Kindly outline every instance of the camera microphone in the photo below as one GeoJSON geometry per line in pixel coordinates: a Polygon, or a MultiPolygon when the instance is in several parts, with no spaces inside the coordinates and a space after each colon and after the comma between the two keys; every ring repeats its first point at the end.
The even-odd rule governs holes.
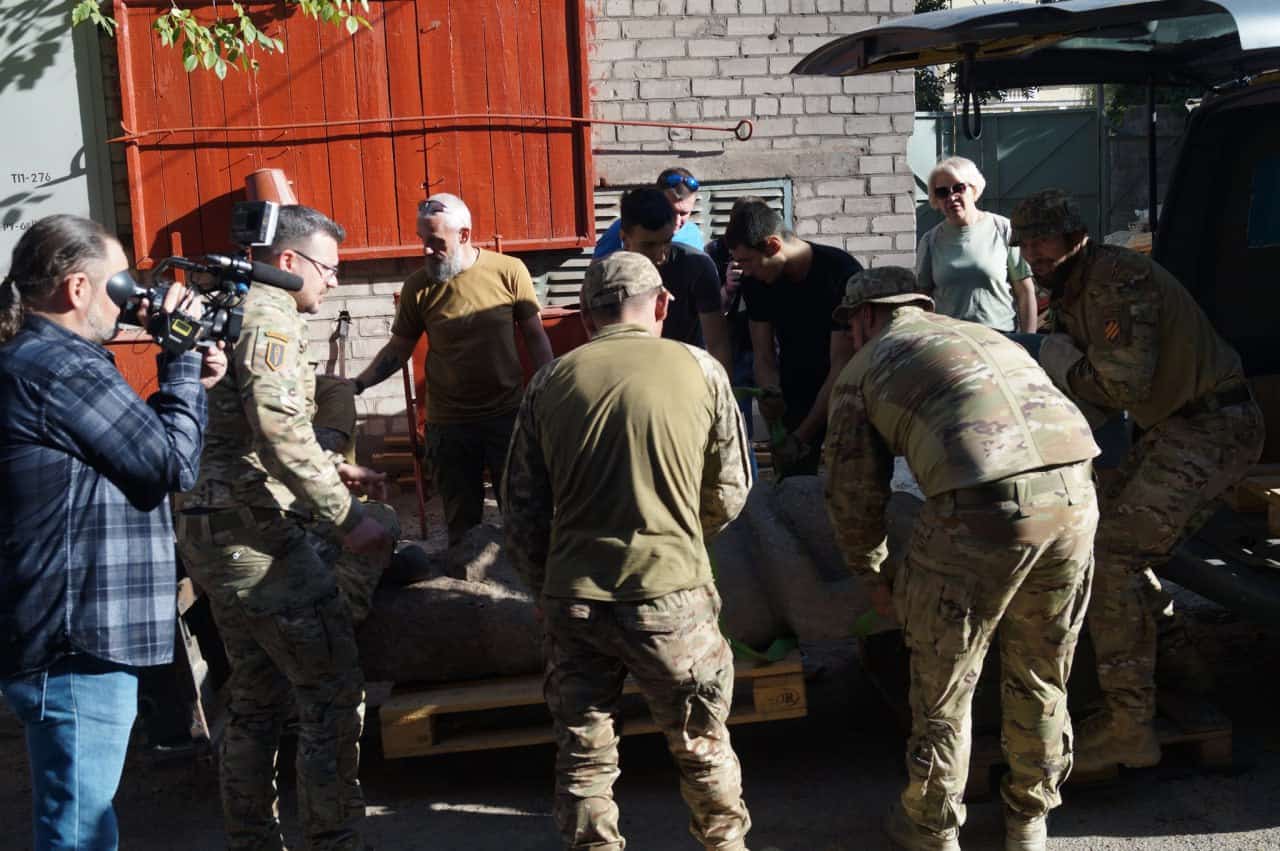
{"type": "Polygon", "coordinates": [[[298,291],[302,289],[303,279],[298,275],[290,273],[268,264],[243,258],[214,254],[203,257],[205,265],[232,272],[240,278],[264,284],[288,291],[298,291]]]}

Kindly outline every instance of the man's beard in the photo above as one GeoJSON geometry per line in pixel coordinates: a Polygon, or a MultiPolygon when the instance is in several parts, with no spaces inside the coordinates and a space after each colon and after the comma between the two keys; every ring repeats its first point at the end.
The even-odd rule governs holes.
{"type": "Polygon", "coordinates": [[[458,276],[464,270],[461,252],[456,253],[440,259],[428,258],[424,264],[425,273],[429,282],[438,284],[447,282],[458,276]]]}
{"type": "Polygon", "coordinates": [[[1063,295],[1066,283],[1076,268],[1083,253],[1081,244],[1071,251],[1047,274],[1036,276],[1037,283],[1049,290],[1053,298],[1058,298],[1063,295]]]}
{"type": "Polygon", "coordinates": [[[101,318],[94,312],[90,312],[87,318],[90,331],[92,332],[94,341],[103,344],[115,337],[118,331],[119,324],[118,320],[109,322],[101,318]]]}

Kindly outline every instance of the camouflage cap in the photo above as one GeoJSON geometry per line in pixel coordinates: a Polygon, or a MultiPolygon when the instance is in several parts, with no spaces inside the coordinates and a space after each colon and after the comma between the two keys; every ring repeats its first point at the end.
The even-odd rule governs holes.
{"type": "Polygon", "coordinates": [[[846,322],[851,313],[865,303],[878,303],[889,304],[919,302],[933,306],[933,299],[921,291],[915,275],[909,268],[886,266],[864,270],[852,276],[847,283],[845,295],[842,302],[833,312],[833,319],[839,322],[846,322]]]}
{"type": "Polygon", "coordinates": [[[580,294],[580,307],[588,310],[611,304],[616,304],[632,297],[641,295],[664,286],[658,270],[648,258],[640,254],[626,251],[616,251],[590,265],[585,274],[580,294]]]}
{"type": "Polygon", "coordinates": [[[1078,206],[1063,190],[1049,189],[1031,195],[1018,204],[1011,216],[1012,231],[1010,244],[1016,246],[1024,239],[1052,235],[1082,232],[1088,230],[1078,206]]]}

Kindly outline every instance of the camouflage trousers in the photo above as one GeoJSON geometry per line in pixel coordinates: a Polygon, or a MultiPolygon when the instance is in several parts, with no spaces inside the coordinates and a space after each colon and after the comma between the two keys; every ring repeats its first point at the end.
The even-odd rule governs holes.
{"type": "Polygon", "coordinates": [[[1152,720],[1156,709],[1155,674],[1158,623],[1171,620],[1172,605],[1154,572],[1166,562],[1179,542],[1199,528],[1212,512],[1214,499],[1245,476],[1249,467],[1260,458],[1265,434],[1261,410],[1251,402],[1192,417],[1173,416],[1150,429],[1138,440],[1102,496],[1103,515],[1098,530],[1093,601],[1088,612],[1088,627],[1097,658],[1098,676],[1109,712],[1143,724],[1152,720]]]}
{"type": "Polygon", "coordinates": [[[894,582],[894,601],[910,652],[910,701],[913,723],[906,756],[908,783],[901,797],[903,810],[915,823],[935,833],[947,833],[965,823],[963,796],[970,756],[972,699],[985,656],[999,627],[1001,662],[1002,744],[1010,769],[1002,783],[1002,798],[1012,810],[1033,818],[1060,804],[1059,787],[1071,768],[1071,726],[1067,711],[1066,686],[1091,587],[1091,555],[1098,512],[1087,462],[1050,471],[1025,474],[998,484],[1014,486],[1022,497],[1001,501],[988,487],[949,492],[927,500],[915,524],[905,562],[894,582]]]}
{"type": "Polygon", "coordinates": [[[566,849],[624,849],[611,788],[620,773],[614,717],[628,672],[635,679],[680,771],[682,795],[691,813],[690,832],[705,848],[741,850],[751,822],[741,794],[741,768],[731,745],[727,723],[734,680],[733,655],[717,624],[721,601],[712,584],[636,603],[544,598],[547,667],[544,693],[553,718],[558,747],[554,815],[566,849]]]}
{"type": "Polygon", "coordinates": [[[284,847],[278,816],[276,766],[282,727],[296,704],[298,714],[297,779],[299,810],[308,849],[359,849],[364,846],[357,827],[364,816],[364,802],[358,779],[359,742],[364,716],[363,685],[350,611],[337,586],[333,566],[317,554],[315,540],[302,523],[279,515],[267,517],[264,510],[234,509],[207,515],[179,515],[177,530],[182,557],[190,575],[208,594],[232,671],[228,681],[228,720],[220,752],[220,787],[229,848],[235,851],[275,851],[284,847]],[[240,526],[232,523],[237,513],[245,520],[240,526]]]}

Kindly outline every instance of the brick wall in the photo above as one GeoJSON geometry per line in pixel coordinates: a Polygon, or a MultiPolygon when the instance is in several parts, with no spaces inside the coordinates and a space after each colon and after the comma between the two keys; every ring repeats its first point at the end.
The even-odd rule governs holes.
{"type": "MultiPolygon", "coordinates": [[[[586,0],[591,23],[590,64],[593,110],[596,117],[732,125],[744,117],[755,121],[755,136],[744,143],[712,131],[599,125],[594,130],[596,177],[607,185],[645,183],[668,165],[682,164],[702,180],[792,179],[796,232],[813,241],[843,247],[868,266],[914,262],[915,228],[912,181],[905,154],[914,116],[913,78],[909,71],[856,78],[793,77],[788,72],[802,56],[831,39],[912,11],[913,0],[586,0]]],[[[346,350],[346,375],[358,375],[389,337],[394,292],[420,261],[344,264],[342,288],[330,294],[311,326],[314,355],[322,372],[336,371],[335,344],[330,343],[339,311],[346,309],[353,319],[346,350]]],[[[366,392],[358,401],[365,435],[363,454],[378,447],[380,435],[405,431],[402,384],[397,376],[366,392]]],[[[128,196],[122,150],[112,150],[121,230],[128,231],[128,196]]],[[[116,80],[114,44],[104,50],[107,79],[116,80]]],[[[526,258],[536,272],[551,262],[546,255],[526,258]]],[[[118,119],[118,100],[108,105],[118,119]]]]}
{"type": "Polygon", "coordinates": [[[867,265],[913,263],[915,242],[914,202],[906,149],[914,118],[913,76],[908,72],[849,78],[790,76],[790,69],[807,53],[838,36],[911,12],[914,0],[587,0],[595,19],[590,58],[594,113],[598,118],[709,123],[731,126],[744,117],[755,122],[754,138],[742,143],[722,133],[700,130],[598,125],[594,128],[596,176],[608,185],[646,182],[668,165],[681,164],[703,180],[791,178],[795,189],[795,231],[811,240],[845,248],[867,265]]]}

